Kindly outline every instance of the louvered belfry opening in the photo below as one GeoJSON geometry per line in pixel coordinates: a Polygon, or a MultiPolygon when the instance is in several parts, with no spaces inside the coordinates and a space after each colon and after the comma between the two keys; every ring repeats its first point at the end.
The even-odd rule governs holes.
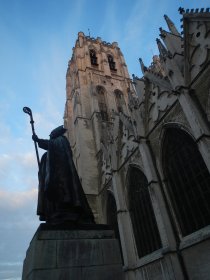
{"type": "Polygon", "coordinates": [[[112,55],[108,55],[108,61],[110,69],[111,70],[116,71],[114,59],[112,55]]]}
{"type": "Polygon", "coordinates": [[[184,236],[192,233],[210,224],[210,174],[200,153],[196,144],[189,134],[178,128],[167,128],[163,145],[163,167],[167,188],[174,212],[182,234],[184,236]]]}
{"type": "Polygon", "coordinates": [[[89,51],[90,55],[91,64],[97,66],[98,65],[97,60],[97,58],[95,50],[92,49],[89,51]]]}
{"type": "Polygon", "coordinates": [[[161,247],[161,242],[159,233],[152,205],[148,188],[148,182],[146,176],[139,169],[135,167],[131,167],[129,172],[128,193],[128,198],[129,208],[135,239],[139,258],[140,258],[155,251],[161,247]]]}

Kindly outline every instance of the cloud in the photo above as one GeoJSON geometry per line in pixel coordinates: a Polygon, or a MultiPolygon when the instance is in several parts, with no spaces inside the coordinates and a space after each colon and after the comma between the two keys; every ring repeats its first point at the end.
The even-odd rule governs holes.
{"type": "Polygon", "coordinates": [[[39,224],[38,218],[36,215],[37,193],[37,189],[32,189],[27,191],[0,191],[0,237],[1,241],[0,248],[0,279],[15,279],[21,275],[23,258],[25,258],[25,254],[31,240],[39,224]]]}
{"type": "Polygon", "coordinates": [[[117,12],[118,6],[116,2],[117,1],[109,1],[109,4],[105,6],[105,10],[103,14],[103,22],[98,33],[103,34],[109,38],[109,42],[116,41],[117,41],[120,36],[121,32],[120,26],[119,25],[118,16],[119,14],[117,12]]]}
{"type": "Polygon", "coordinates": [[[122,36],[119,39],[120,46],[127,62],[130,74],[141,75],[140,66],[138,60],[139,57],[143,58],[146,65],[149,65],[152,61],[152,56],[159,53],[156,44],[156,39],[159,35],[159,27],[161,26],[165,27],[165,23],[163,17],[166,12],[167,7],[172,4],[164,0],[157,2],[152,1],[154,0],[149,0],[147,1],[134,1],[127,10],[127,13],[120,31],[122,36]]]}
{"type": "MultiPolygon", "coordinates": [[[[38,181],[38,170],[33,142],[31,138],[31,128],[29,116],[22,113],[22,107],[18,108],[18,117],[11,116],[11,105],[6,106],[6,100],[1,103],[5,105],[1,107],[0,140],[0,235],[0,280],[10,279],[14,280],[21,276],[22,268],[22,263],[25,257],[25,254],[31,240],[40,222],[36,214],[38,181]]],[[[43,92],[40,99],[43,106],[33,107],[36,132],[42,138],[48,138],[49,132],[57,126],[55,125],[62,123],[62,112],[61,107],[64,107],[64,101],[61,100],[62,91],[61,90],[61,76],[59,80],[59,58],[56,58],[50,66],[43,67],[39,73],[41,92],[43,92]],[[51,72],[51,67],[56,70],[51,72]],[[56,74],[58,79],[55,79],[56,74]],[[52,75],[49,74],[50,70],[52,75]]],[[[65,90],[63,90],[63,100],[65,97],[65,90]]],[[[40,157],[43,152],[39,148],[40,157]]],[[[63,83],[63,88],[65,88],[65,83],[63,83]]],[[[45,61],[46,66],[48,61],[45,61]]],[[[65,81],[65,74],[63,80],[65,81]]]]}
{"type": "MultiPolygon", "coordinates": [[[[0,279],[5,279],[6,277],[10,279],[15,279],[21,275],[22,267],[22,262],[25,257],[25,254],[31,240],[39,224],[38,216],[36,216],[37,196],[37,188],[30,188],[27,190],[19,190],[21,189],[10,191],[12,190],[0,189],[0,236],[1,241],[0,248],[0,279]]],[[[26,163],[28,162],[27,157],[25,157],[26,163]]],[[[30,156],[29,161],[30,163],[30,156]]]]}
{"type": "MultiPolygon", "coordinates": [[[[52,41],[48,51],[50,57],[41,59],[39,64],[32,72],[33,77],[38,83],[37,95],[33,96],[31,103],[26,101],[21,105],[16,92],[15,99],[11,91],[8,99],[0,97],[1,103],[0,114],[1,118],[0,129],[0,224],[0,237],[1,241],[0,248],[0,279],[10,279],[14,280],[21,275],[22,267],[22,262],[25,257],[25,254],[31,240],[39,224],[38,216],[36,214],[38,179],[37,174],[38,170],[33,142],[31,139],[31,128],[29,116],[22,112],[22,106],[30,106],[33,111],[36,131],[40,138],[48,138],[50,131],[63,122],[63,114],[65,99],[65,75],[63,68],[63,58],[62,54],[63,50],[57,43],[52,41]]],[[[43,151],[39,148],[40,158],[43,151]]],[[[67,65],[67,58],[64,63],[67,65]]]]}
{"type": "MultiPolygon", "coordinates": [[[[12,151],[8,151],[4,154],[0,154],[0,179],[1,177],[0,186],[0,192],[3,191],[8,192],[16,190],[20,191],[34,189],[38,185],[37,172],[37,165],[36,161],[35,152],[31,151],[26,152],[22,154],[20,150],[16,151],[18,152],[12,151]]],[[[18,149],[20,145],[16,145],[12,150],[16,148],[18,149]]]]}
{"type": "Polygon", "coordinates": [[[22,271],[22,263],[20,262],[12,262],[14,263],[8,262],[3,262],[1,263],[0,264],[0,279],[7,280],[21,280],[21,277],[17,277],[17,275],[21,275],[22,271]]]}
{"type": "Polygon", "coordinates": [[[65,87],[66,83],[65,79],[67,66],[68,57],[63,55],[64,51],[64,47],[60,46],[56,41],[56,38],[49,43],[48,50],[45,50],[41,56],[40,62],[33,71],[34,78],[38,85],[36,98],[37,106],[33,108],[33,112],[35,124],[35,129],[37,133],[41,137],[45,138],[49,136],[51,130],[57,126],[63,124],[63,119],[65,100],[65,87]],[[47,53],[45,57],[45,52],[47,53]],[[66,65],[66,68],[63,66],[66,65]]]}
{"type": "Polygon", "coordinates": [[[125,36],[124,40],[133,45],[137,45],[136,44],[132,44],[134,43],[132,42],[139,43],[139,39],[141,39],[145,33],[145,27],[143,23],[148,20],[148,12],[151,6],[151,0],[149,0],[145,2],[140,1],[136,2],[136,3],[133,7],[126,21],[125,26],[125,36]]]}
{"type": "Polygon", "coordinates": [[[27,204],[30,204],[35,202],[37,197],[37,189],[31,189],[27,191],[16,192],[1,190],[0,191],[0,196],[1,206],[0,208],[7,208],[9,207],[10,209],[23,207],[24,206],[27,204]]]}
{"type": "MultiPolygon", "coordinates": [[[[38,218],[36,215],[37,193],[38,182],[37,175],[37,166],[33,143],[29,137],[30,129],[30,124],[26,125],[24,119],[22,126],[22,133],[21,137],[16,135],[10,124],[3,118],[0,124],[0,209],[0,279],[10,279],[14,280],[21,276],[22,264],[29,243],[39,224],[38,218]]],[[[2,115],[7,114],[6,111],[1,111],[2,115]]]]}

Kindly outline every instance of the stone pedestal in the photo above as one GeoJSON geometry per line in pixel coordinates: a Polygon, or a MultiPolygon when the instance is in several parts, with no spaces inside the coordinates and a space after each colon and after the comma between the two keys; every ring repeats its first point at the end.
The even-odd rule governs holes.
{"type": "Polygon", "coordinates": [[[114,237],[113,231],[104,225],[91,225],[77,227],[67,226],[48,226],[45,224],[41,224],[34,236],[27,251],[23,267],[23,271],[22,280],[124,280],[121,258],[118,241],[114,237]]]}

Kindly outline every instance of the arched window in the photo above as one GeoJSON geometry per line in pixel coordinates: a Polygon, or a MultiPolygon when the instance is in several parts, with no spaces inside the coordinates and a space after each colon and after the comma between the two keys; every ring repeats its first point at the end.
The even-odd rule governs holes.
{"type": "Polygon", "coordinates": [[[118,90],[115,90],[114,94],[115,94],[116,105],[118,113],[119,112],[123,112],[123,106],[125,102],[124,101],[124,97],[122,92],[118,90]]]}
{"type": "Polygon", "coordinates": [[[116,71],[114,59],[112,55],[108,55],[107,58],[108,56],[108,61],[110,69],[114,71],[116,71]]]}
{"type": "Polygon", "coordinates": [[[90,52],[90,56],[91,64],[97,66],[98,65],[97,62],[97,58],[95,50],[91,49],[90,52]]]}
{"type": "Polygon", "coordinates": [[[107,108],[105,97],[105,91],[103,87],[99,87],[97,88],[98,98],[98,102],[99,110],[101,114],[101,119],[104,121],[108,121],[108,117],[107,108]]]}
{"type": "Polygon", "coordinates": [[[111,194],[109,194],[107,200],[107,224],[111,226],[115,233],[115,237],[119,240],[120,249],[122,258],[123,260],[123,257],[121,243],[119,231],[118,225],[117,214],[117,209],[115,199],[113,195],[111,194]]]}
{"type": "Polygon", "coordinates": [[[152,205],[148,188],[148,182],[146,177],[137,167],[132,167],[129,172],[128,185],[128,201],[130,214],[133,227],[136,244],[139,258],[144,256],[160,248],[161,246],[161,242],[159,233],[152,205]]]}
{"type": "Polygon", "coordinates": [[[179,225],[183,236],[185,236],[210,224],[210,175],[196,144],[188,134],[182,130],[177,128],[167,128],[163,144],[163,169],[166,181],[168,193],[179,225]]]}

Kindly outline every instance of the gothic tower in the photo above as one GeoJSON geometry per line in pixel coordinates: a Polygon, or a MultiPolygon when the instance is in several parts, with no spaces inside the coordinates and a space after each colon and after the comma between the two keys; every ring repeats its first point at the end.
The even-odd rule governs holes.
{"type": "Polygon", "coordinates": [[[101,172],[103,172],[101,157],[101,149],[103,149],[105,140],[109,137],[107,130],[112,123],[113,117],[116,113],[123,112],[128,115],[128,93],[131,89],[131,82],[122,52],[116,42],[110,43],[101,40],[101,38],[92,38],[85,36],[83,32],[79,32],[73,51],[72,57],[69,63],[66,78],[66,102],[64,120],[65,127],[68,128],[68,137],[70,141],[76,166],[85,192],[96,217],[96,221],[102,223],[106,221],[101,208],[101,194],[104,182],[101,182],[101,172]]]}
{"type": "Polygon", "coordinates": [[[210,244],[210,148],[210,127],[209,123],[210,101],[210,51],[210,23],[209,8],[193,11],[180,8],[183,31],[179,33],[171,20],[165,16],[169,31],[160,29],[160,37],[157,41],[160,56],[154,56],[152,64],[146,68],[141,58],[140,62],[143,74],[141,78],[134,76],[131,82],[123,56],[117,44],[103,42],[100,38],[94,39],[79,32],[67,72],[67,99],[65,111],[65,125],[68,130],[74,158],[83,187],[98,223],[108,223],[115,229],[116,235],[120,240],[126,280],[183,279],[209,280],[210,244]]]}

